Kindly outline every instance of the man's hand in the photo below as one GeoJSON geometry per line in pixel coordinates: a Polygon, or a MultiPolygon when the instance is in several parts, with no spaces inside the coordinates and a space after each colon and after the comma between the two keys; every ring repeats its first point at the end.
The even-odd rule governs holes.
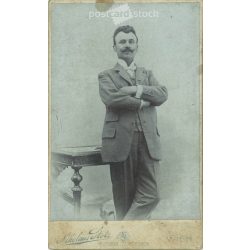
{"type": "Polygon", "coordinates": [[[125,94],[130,95],[135,95],[137,91],[137,87],[135,86],[126,86],[121,88],[120,87],[120,91],[125,94]]]}
{"type": "Polygon", "coordinates": [[[152,104],[148,101],[146,101],[141,99],[141,104],[140,109],[147,107],[148,107],[152,104]]]}

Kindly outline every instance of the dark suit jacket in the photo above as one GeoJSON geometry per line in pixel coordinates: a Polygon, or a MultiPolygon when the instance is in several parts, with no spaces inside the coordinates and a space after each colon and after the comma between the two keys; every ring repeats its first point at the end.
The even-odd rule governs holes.
{"type": "Polygon", "coordinates": [[[134,130],[136,114],[138,112],[141,123],[151,158],[157,160],[161,159],[160,135],[157,126],[157,115],[155,106],[158,106],[167,100],[167,89],[163,86],[159,85],[151,72],[141,67],[137,67],[136,72],[136,83],[143,86],[143,92],[141,98],[150,102],[151,106],[141,109],[140,108],[141,100],[125,94],[119,89],[123,87],[132,85],[131,79],[123,67],[118,64],[113,68],[105,71],[99,74],[99,86],[100,96],[103,102],[106,106],[106,113],[102,135],[102,158],[104,162],[120,162],[126,160],[129,154],[131,146],[134,130]]]}

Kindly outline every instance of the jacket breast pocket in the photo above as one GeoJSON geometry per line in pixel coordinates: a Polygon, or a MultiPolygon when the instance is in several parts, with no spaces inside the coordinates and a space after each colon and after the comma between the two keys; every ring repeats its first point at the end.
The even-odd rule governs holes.
{"type": "Polygon", "coordinates": [[[104,127],[102,135],[103,140],[104,139],[107,138],[105,139],[111,138],[115,138],[116,133],[116,129],[114,128],[110,128],[104,127]]]}
{"type": "Polygon", "coordinates": [[[113,112],[107,112],[105,118],[105,122],[109,122],[118,121],[119,117],[118,114],[117,114],[113,112]]]}

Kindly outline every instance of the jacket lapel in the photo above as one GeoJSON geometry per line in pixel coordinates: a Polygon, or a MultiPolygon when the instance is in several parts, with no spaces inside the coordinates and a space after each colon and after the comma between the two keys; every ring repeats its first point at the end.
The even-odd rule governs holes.
{"type": "Polygon", "coordinates": [[[129,85],[133,85],[131,80],[128,74],[121,65],[117,63],[115,67],[114,66],[114,70],[118,72],[121,77],[129,83],[129,85]]]}

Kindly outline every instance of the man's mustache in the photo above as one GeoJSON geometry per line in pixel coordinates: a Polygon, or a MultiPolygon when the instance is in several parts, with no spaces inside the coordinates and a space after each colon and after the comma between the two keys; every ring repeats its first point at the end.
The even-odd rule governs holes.
{"type": "Polygon", "coordinates": [[[125,48],[125,49],[121,51],[123,52],[133,52],[133,50],[129,48],[125,48]]]}

